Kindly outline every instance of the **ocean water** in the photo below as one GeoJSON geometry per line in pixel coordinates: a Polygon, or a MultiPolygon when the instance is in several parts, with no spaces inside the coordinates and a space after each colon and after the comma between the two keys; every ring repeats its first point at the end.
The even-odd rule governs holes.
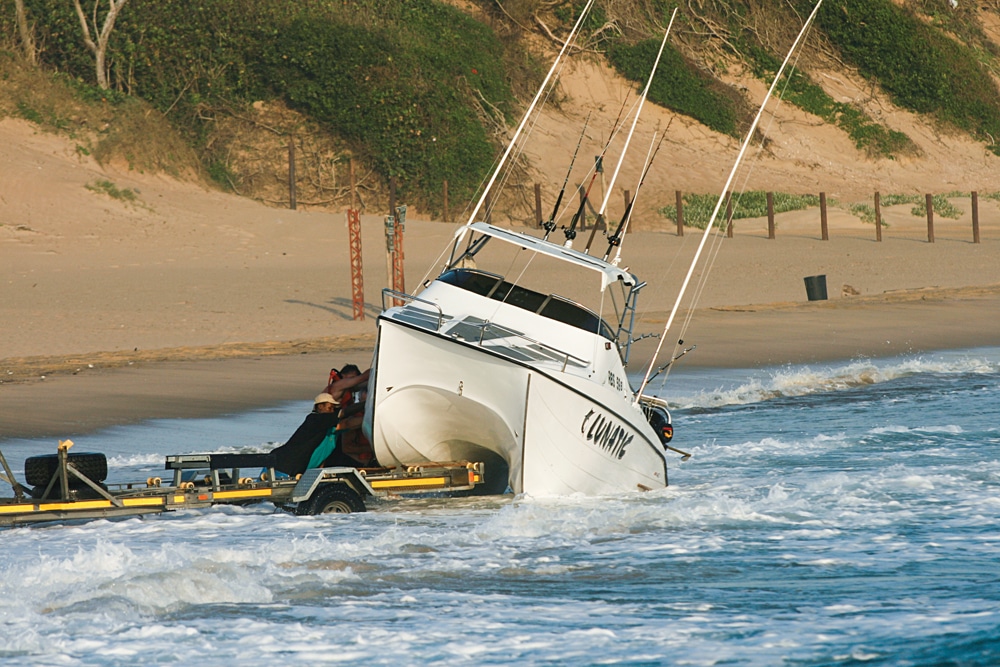
{"type": "MultiPolygon", "coordinates": [[[[766,370],[676,371],[660,390],[673,406],[677,446],[694,454],[689,461],[672,460],[668,490],[614,497],[433,499],[378,502],[365,514],[298,517],[264,506],[180,512],[156,517],[0,530],[0,664],[11,665],[257,664],[488,665],[1000,665],[1000,349],[980,349],[883,360],[766,370]]],[[[290,435],[309,406],[295,403],[209,420],[165,420],[77,437],[77,449],[107,452],[113,481],[134,480],[161,473],[164,454],[266,448],[290,435]]],[[[18,474],[27,455],[54,449],[55,441],[6,440],[0,444],[18,474]]]]}

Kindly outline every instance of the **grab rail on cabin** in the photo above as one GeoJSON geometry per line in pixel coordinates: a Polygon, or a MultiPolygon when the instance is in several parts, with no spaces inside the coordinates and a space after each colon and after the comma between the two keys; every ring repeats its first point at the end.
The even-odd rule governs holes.
{"type": "Polygon", "coordinates": [[[382,291],[382,307],[383,311],[388,309],[386,302],[387,297],[392,297],[393,301],[393,306],[400,306],[405,304],[401,302],[411,303],[415,302],[427,305],[437,310],[437,322],[436,331],[440,331],[443,325],[444,319],[444,314],[442,309],[436,303],[411,295],[393,290],[385,287],[382,291]]]}
{"type": "Polygon", "coordinates": [[[563,358],[562,371],[566,371],[570,358],[585,367],[590,367],[590,362],[574,355],[529,337],[522,333],[491,322],[485,322],[475,325],[480,329],[479,346],[483,345],[484,338],[488,329],[498,330],[506,335],[522,339],[545,350],[563,358]]]}

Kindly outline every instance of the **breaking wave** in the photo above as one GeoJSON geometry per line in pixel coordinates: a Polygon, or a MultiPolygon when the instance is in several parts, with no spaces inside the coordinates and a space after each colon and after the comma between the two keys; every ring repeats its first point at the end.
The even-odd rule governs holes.
{"type": "MultiPolygon", "coordinates": [[[[734,405],[744,405],[782,398],[840,391],[890,382],[898,379],[923,375],[958,376],[976,374],[986,375],[1000,373],[1000,362],[982,357],[972,356],[953,358],[943,357],[918,357],[886,361],[858,360],[845,365],[816,368],[809,366],[795,366],[766,371],[766,375],[729,386],[721,385],[711,389],[703,389],[693,394],[673,393],[671,385],[661,392],[673,407],[683,409],[716,408],[734,405]]],[[[676,375],[673,384],[679,391],[683,391],[684,379],[676,375]]]]}

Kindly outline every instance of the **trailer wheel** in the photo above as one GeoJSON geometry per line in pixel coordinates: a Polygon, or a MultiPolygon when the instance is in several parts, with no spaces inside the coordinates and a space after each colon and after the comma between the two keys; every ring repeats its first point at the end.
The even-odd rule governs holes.
{"type": "Polygon", "coordinates": [[[356,492],[341,483],[327,485],[317,490],[311,499],[299,504],[297,508],[297,514],[304,515],[315,515],[331,513],[344,513],[365,512],[366,508],[362,499],[356,492]]]}
{"type": "MultiPolygon", "coordinates": [[[[49,454],[30,457],[25,460],[25,480],[29,486],[46,486],[58,468],[58,454],[49,454]]],[[[67,457],[67,462],[72,463],[78,471],[96,483],[105,481],[108,474],[107,459],[103,453],[69,453],[67,457]]],[[[74,476],[70,483],[76,481],[74,476]]]]}

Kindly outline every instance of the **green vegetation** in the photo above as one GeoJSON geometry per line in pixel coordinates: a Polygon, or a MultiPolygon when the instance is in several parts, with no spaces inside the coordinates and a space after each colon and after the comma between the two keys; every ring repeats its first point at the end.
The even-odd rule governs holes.
{"type": "MultiPolygon", "coordinates": [[[[892,157],[896,155],[915,151],[916,147],[906,134],[886,128],[873,120],[860,109],[853,105],[836,101],[800,70],[794,70],[789,74],[787,70],[778,86],[782,98],[840,128],[847,132],[859,150],[863,150],[871,157],[892,157]]],[[[754,73],[757,77],[770,82],[779,69],[782,62],[755,44],[748,43],[743,52],[750,58],[754,73]]]]}
{"type": "MultiPolygon", "coordinates": [[[[907,204],[915,205],[910,210],[911,215],[919,217],[926,217],[926,195],[889,194],[881,196],[880,203],[882,209],[893,206],[907,204]]],[[[969,193],[957,192],[932,195],[932,203],[935,215],[943,218],[958,219],[964,212],[952,204],[948,199],[960,197],[970,197],[969,193]]],[[[865,203],[854,203],[849,208],[850,212],[860,218],[864,223],[875,224],[875,213],[873,205],[865,203]]],[[[883,220],[882,227],[889,227],[883,220]]]]}
{"type": "MultiPolygon", "coordinates": [[[[718,195],[684,194],[682,199],[684,207],[684,224],[704,230],[718,201],[718,195]]],[[[766,191],[747,191],[739,195],[733,195],[733,219],[755,218],[765,216],[767,212],[766,191]]],[[[819,197],[815,195],[799,195],[777,192],[773,194],[774,213],[800,210],[819,205],[819,197]]],[[[659,213],[669,219],[676,222],[677,213],[674,204],[659,208],[659,213]]],[[[720,228],[724,228],[726,215],[725,205],[723,205],[716,220],[716,225],[720,228]]]]}
{"type": "MultiPolygon", "coordinates": [[[[648,99],[660,105],[696,119],[715,131],[732,136],[737,136],[741,127],[750,123],[741,117],[745,105],[736,91],[718,81],[706,72],[697,68],[668,43],[649,90],[648,99]]],[[[618,41],[609,46],[606,53],[609,61],[621,75],[644,86],[647,81],[661,43],[660,39],[647,39],[631,45],[618,41]]]]}
{"type": "Polygon", "coordinates": [[[139,200],[137,191],[130,188],[119,188],[111,181],[105,179],[101,179],[85,186],[87,189],[97,193],[108,195],[114,199],[128,203],[135,203],[139,200]]]}
{"type": "MultiPolygon", "coordinates": [[[[355,0],[349,3],[321,1],[294,3],[283,0],[134,0],[121,12],[111,39],[112,80],[123,91],[146,100],[186,133],[217,181],[226,182],[224,155],[210,139],[213,123],[222,116],[243,113],[254,100],[280,99],[319,122],[328,131],[343,138],[384,177],[397,176],[402,195],[412,195],[411,201],[437,197],[446,178],[453,197],[469,199],[495,156],[491,129],[510,118],[513,103],[505,47],[489,27],[439,0],[355,0]]],[[[80,82],[93,80],[93,60],[81,43],[79,24],[72,3],[61,0],[25,0],[36,23],[44,61],[80,82]]],[[[102,91],[83,85],[81,95],[99,95],[102,102],[119,103],[116,91],[102,91]]]]}
{"type": "Polygon", "coordinates": [[[459,196],[469,197],[490,166],[495,152],[477,112],[497,115],[493,122],[504,123],[511,109],[510,94],[504,82],[501,47],[488,28],[450,7],[427,0],[401,3],[384,2],[386,12],[392,4],[396,20],[391,30],[380,27],[365,30],[336,19],[299,18],[289,24],[262,52],[264,80],[294,107],[335,129],[346,139],[365,144],[378,171],[424,192],[439,192],[444,179],[459,196]]]}
{"type": "Polygon", "coordinates": [[[857,67],[864,76],[876,79],[897,105],[920,113],[929,113],[988,142],[991,150],[1000,154],[1000,94],[994,81],[973,50],[930,26],[889,0],[836,0],[823,5],[818,16],[818,25],[834,43],[846,60],[857,67]]]}
{"type": "MultiPolygon", "coordinates": [[[[0,72],[8,95],[0,97],[0,111],[73,136],[81,157],[123,161],[137,169],[206,173],[223,187],[240,192],[242,173],[230,158],[241,151],[235,129],[220,139],[225,122],[238,118],[285,141],[295,127],[336,139],[324,145],[325,155],[354,156],[382,182],[394,175],[406,200],[438,210],[442,181],[447,180],[453,201],[469,200],[488,170],[509,125],[542,76],[523,36],[537,13],[556,40],[563,36],[585,3],[575,0],[553,3],[473,1],[473,16],[450,0],[256,0],[131,0],[119,17],[108,49],[112,91],[94,87],[93,56],[83,47],[78,18],[69,0],[25,0],[44,68],[28,76],[11,52],[0,49],[0,72]],[[252,104],[297,111],[287,125],[267,126],[252,104]],[[164,117],[175,129],[162,131],[164,117]]],[[[971,133],[1000,155],[1000,93],[990,75],[999,51],[982,30],[978,8],[967,2],[950,9],[933,0],[828,0],[819,14],[816,30],[822,42],[890,95],[894,103],[971,133]]],[[[761,4],[724,0],[685,4],[667,48],[650,91],[650,100],[696,119],[718,132],[738,138],[747,126],[752,113],[743,93],[712,75],[742,58],[765,80],[777,70],[778,60],[763,45],[786,43],[784,34],[811,9],[812,0],[761,4]]],[[[644,86],[661,39],[655,38],[677,0],[600,0],[584,26],[589,48],[600,49],[620,74],[644,86]]],[[[915,150],[909,138],[876,122],[857,107],[836,101],[801,69],[782,81],[784,98],[847,132],[858,148],[879,159],[915,150]]],[[[14,45],[13,10],[0,13],[2,47],[14,45]]],[[[687,203],[686,220],[696,223],[699,207],[711,209],[712,204],[687,203]]],[[[754,214],[747,192],[737,216],[754,214]]],[[[938,214],[947,217],[951,211],[935,203],[938,214]]]]}

